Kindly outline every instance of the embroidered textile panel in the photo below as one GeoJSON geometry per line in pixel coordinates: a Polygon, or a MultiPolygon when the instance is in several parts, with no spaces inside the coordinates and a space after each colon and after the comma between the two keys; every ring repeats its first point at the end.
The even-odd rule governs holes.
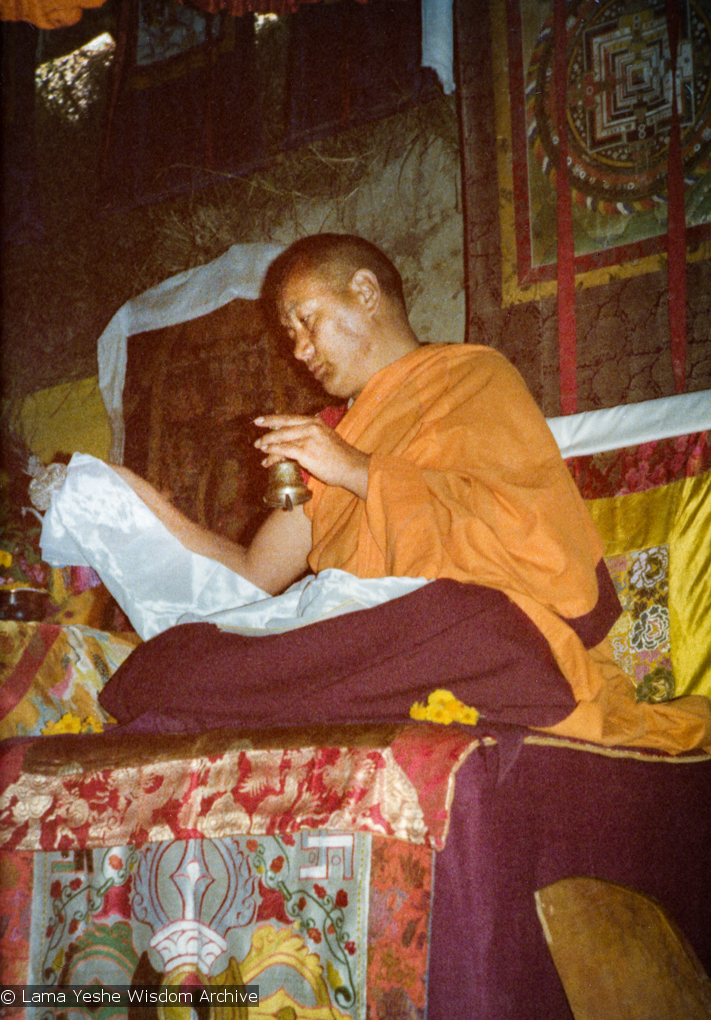
{"type": "Polygon", "coordinates": [[[632,447],[569,458],[566,463],[584,499],[596,499],[640,492],[671,483],[685,477],[694,477],[711,468],[711,440],[708,431],[658,440],[632,447]]]}
{"type": "Polygon", "coordinates": [[[624,612],[613,626],[608,636],[618,663],[635,682],[638,700],[651,701],[665,701],[675,696],[675,682],[670,651],[669,620],[669,547],[665,545],[647,547],[627,555],[607,557],[606,561],[624,612]]]}
{"type": "Polygon", "coordinates": [[[618,662],[636,681],[639,697],[645,700],[663,700],[684,694],[711,694],[711,654],[708,641],[708,607],[711,602],[711,554],[707,537],[711,530],[710,472],[640,492],[587,503],[606,544],[606,560],[625,611],[609,634],[618,662]]]}
{"type": "Polygon", "coordinates": [[[635,680],[639,700],[663,701],[685,693],[711,693],[711,667],[706,661],[702,603],[711,598],[706,579],[703,530],[693,509],[697,484],[705,491],[704,475],[711,467],[711,445],[707,432],[665,439],[613,451],[571,458],[566,462],[606,542],[606,562],[624,610],[609,635],[617,662],[635,680]],[[684,478],[689,480],[688,493],[682,487],[684,478]],[[691,528],[682,522],[691,517],[691,528]]]}
{"type": "MultiPolygon", "coordinates": [[[[174,988],[190,980],[211,985],[258,984],[263,1015],[297,1016],[306,1020],[365,1020],[397,1007],[399,1016],[422,1011],[425,1006],[432,862],[431,851],[368,835],[305,830],[295,835],[176,841],[143,846],[32,854],[19,852],[3,855],[0,867],[3,924],[0,939],[2,983],[57,985],[112,984],[174,988]]],[[[70,1020],[88,1015],[69,1005],[64,1015],[70,1020]]],[[[44,1020],[53,1016],[50,1008],[36,1015],[44,1020]]]]}

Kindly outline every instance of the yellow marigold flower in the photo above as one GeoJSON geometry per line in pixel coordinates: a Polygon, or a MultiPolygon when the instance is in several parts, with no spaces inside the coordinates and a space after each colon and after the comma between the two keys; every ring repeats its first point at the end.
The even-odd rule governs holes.
{"type": "Polygon", "coordinates": [[[12,564],[12,554],[5,550],[0,550],[0,567],[9,568],[12,564]]]}
{"type": "Polygon", "coordinates": [[[42,735],[54,735],[68,733],[79,734],[82,730],[82,722],[79,717],[71,713],[65,713],[59,720],[48,723],[42,730],[42,735]]]}
{"type": "Polygon", "coordinates": [[[426,705],[416,702],[410,709],[410,716],[416,720],[447,724],[458,722],[475,726],[479,718],[479,713],[475,708],[467,706],[457,699],[449,690],[437,689],[430,694],[426,705]]]}

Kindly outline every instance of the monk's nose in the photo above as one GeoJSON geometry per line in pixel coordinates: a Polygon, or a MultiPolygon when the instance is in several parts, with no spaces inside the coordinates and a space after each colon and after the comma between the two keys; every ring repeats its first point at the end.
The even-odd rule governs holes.
{"type": "Polygon", "coordinates": [[[313,350],[309,334],[304,330],[297,331],[294,343],[294,355],[297,360],[305,361],[313,350]]]}

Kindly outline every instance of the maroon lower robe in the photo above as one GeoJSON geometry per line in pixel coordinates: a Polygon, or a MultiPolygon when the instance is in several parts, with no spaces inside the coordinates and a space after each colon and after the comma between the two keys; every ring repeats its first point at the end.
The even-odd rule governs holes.
{"type": "Polygon", "coordinates": [[[264,728],[319,723],[408,722],[410,707],[440,687],[451,691],[463,704],[476,708],[487,721],[544,727],[565,718],[576,706],[571,688],[559,669],[544,638],[526,615],[501,592],[444,578],[379,606],[330,618],[282,634],[247,638],[202,622],[175,626],[136,648],[107,683],[99,698],[103,707],[122,724],[133,723],[134,728],[182,731],[228,726],[264,728]]]}

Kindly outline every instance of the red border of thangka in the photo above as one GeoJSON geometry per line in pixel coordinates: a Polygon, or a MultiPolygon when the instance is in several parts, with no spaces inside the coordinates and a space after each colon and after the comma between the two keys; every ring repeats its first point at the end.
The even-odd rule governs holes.
{"type": "MultiPolygon", "coordinates": [[[[526,286],[538,282],[555,280],[557,276],[557,260],[547,265],[532,266],[531,253],[525,91],[525,80],[521,39],[522,33],[520,0],[505,0],[506,25],[513,181],[513,196],[517,270],[519,285],[526,286]]],[[[582,273],[665,253],[667,249],[667,237],[665,232],[659,235],[575,258],[575,272],[582,273]]],[[[701,224],[687,229],[687,249],[693,250],[711,235],[711,224],[701,224]]]]}

